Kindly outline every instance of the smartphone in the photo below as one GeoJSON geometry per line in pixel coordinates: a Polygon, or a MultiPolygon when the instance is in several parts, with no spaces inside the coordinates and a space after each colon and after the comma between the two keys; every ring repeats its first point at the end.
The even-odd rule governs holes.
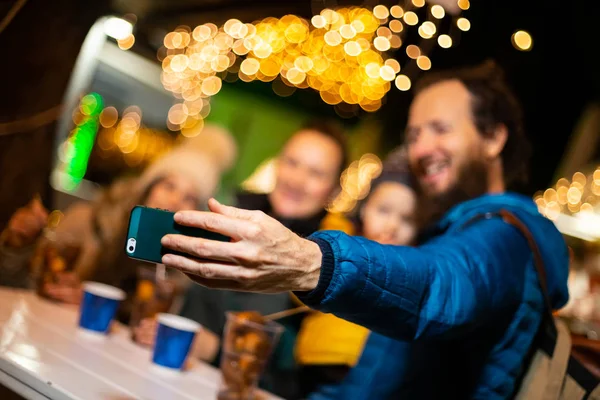
{"type": "Polygon", "coordinates": [[[174,213],[169,211],[141,206],[137,206],[131,211],[125,249],[127,255],[131,258],[143,261],[160,264],[164,254],[183,254],[166,248],[161,245],[161,241],[162,237],[168,234],[179,234],[187,236],[222,241],[230,241],[229,237],[199,228],[190,227],[177,224],[174,220],[174,213]]]}

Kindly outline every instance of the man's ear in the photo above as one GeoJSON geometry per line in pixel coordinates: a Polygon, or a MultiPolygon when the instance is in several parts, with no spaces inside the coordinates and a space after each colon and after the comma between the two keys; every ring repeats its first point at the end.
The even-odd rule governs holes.
{"type": "Polygon", "coordinates": [[[506,126],[502,124],[498,124],[494,129],[485,136],[485,148],[484,148],[486,157],[490,159],[494,159],[500,156],[506,144],[508,137],[508,132],[506,126]]]}

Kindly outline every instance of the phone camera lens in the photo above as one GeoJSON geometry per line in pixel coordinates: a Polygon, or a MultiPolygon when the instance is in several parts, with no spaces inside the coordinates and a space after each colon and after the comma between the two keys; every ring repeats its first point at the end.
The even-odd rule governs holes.
{"type": "Polygon", "coordinates": [[[129,246],[129,251],[132,252],[134,251],[134,247],[133,246],[129,246]]]}

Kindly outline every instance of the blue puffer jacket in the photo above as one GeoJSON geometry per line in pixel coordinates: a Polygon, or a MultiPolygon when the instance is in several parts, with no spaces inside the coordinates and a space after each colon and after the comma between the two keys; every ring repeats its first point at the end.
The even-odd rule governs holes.
{"type": "Polygon", "coordinates": [[[316,289],[300,296],[305,303],[317,309],[365,326],[373,331],[358,364],[342,385],[314,395],[313,399],[507,399],[513,395],[524,361],[540,323],[544,307],[532,254],[525,239],[517,229],[498,218],[483,219],[473,224],[466,224],[474,215],[506,209],[516,214],[531,230],[541,251],[547,272],[549,293],[554,307],[559,308],[567,302],[568,251],[563,238],[552,223],[539,214],[531,199],[515,194],[483,196],[456,206],[436,225],[435,233],[419,247],[386,246],[338,232],[319,232],[310,237],[321,246],[323,257],[320,281],[316,289]]]}

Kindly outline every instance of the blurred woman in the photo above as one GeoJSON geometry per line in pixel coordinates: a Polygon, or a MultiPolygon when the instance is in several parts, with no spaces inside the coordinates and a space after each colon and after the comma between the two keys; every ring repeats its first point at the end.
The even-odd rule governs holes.
{"type": "MultiPolygon", "coordinates": [[[[303,397],[318,398],[336,390],[337,386],[345,377],[348,372],[358,361],[368,334],[367,329],[338,318],[333,315],[315,312],[307,316],[303,322],[296,345],[296,357],[300,366],[300,385],[302,389],[303,397]]],[[[416,197],[413,184],[407,168],[403,149],[398,149],[390,154],[384,163],[382,174],[372,182],[370,193],[359,206],[357,215],[353,219],[354,225],[349,229],[346,224],[332,216],[328,224],[324,224],[323,229],[341,229],[350,234],[355,233],[366,238],[383,244],[398,245],[409,245],[413,243],[417,232],[415,215],[416,205],[416,197]]]]}
{"type": "Polygon", "coordinates": [[[70,272],[59,272],[53,282],[42,282],[40,290],[44,295],[65,303],[79,303],[82,295],[81,282],[88,280],[97,281],[120,287],[130,294],[135,291],[139,262],[129,259],[123,250],[126,237],[130,211],[136,205],[141,204],[150,207],[171,210],[196,209],[205,203],[214,194],[223,172],[230,168],[236,156],[236,143],[227,131],[214,126],[206,126],[197,137],[185,140],[147,167],[140,177],[119,179],[105,190],[92,202],[78,202],[69,207],[50,235],[42,235],[47,224],[48,214],[37,198],[15,213],[0,238],[0,284],[31,289],[36,283],[32,279],[29,266],[36,249],[44,249],[50,239],[59,254],[67,248],[74,248],[73,257],[67,268],[70,272]]]}

